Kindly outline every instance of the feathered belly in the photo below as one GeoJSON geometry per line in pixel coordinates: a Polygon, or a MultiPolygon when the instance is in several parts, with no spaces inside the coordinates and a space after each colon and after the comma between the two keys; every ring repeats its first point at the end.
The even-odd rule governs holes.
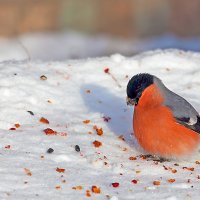
{"type": "Polygon", "coordinates": [[[194,152],[198,145],[200,137],[197,133],[191,130],[176,122],[172,114],[168,108],[163,106],[157,107],[148,108],[148,109],[137,106],[135,108],[133,119],[133,125],[134,133],[139,143],[143,149],[149,153],[163,157],[180,157],[187,156],[194,152]]]}

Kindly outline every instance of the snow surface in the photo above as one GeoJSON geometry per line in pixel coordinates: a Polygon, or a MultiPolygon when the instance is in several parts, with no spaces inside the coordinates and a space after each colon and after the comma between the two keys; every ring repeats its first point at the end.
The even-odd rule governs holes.
{"type": "Polygon", "coordinates": [[[199,199],[200,181],[200,155],[198,154],[189,160],[181,161],[173,161],[161,163],[146,159],[142,156],[143,152],[138,146],[132,134],[132,120],[133,108],[126,106],[126,86],[129,79],[134,75],[141,72],[147,72],[159,76],[169,88],[186,98],[200,112],[199,92],[200,86],[200,53],[188,52],[177,50],[167,50],[165,51],[152,51],[128,58],[118,54],[113,55],[109,57],[93,58],[81,60],[69,60],[61,62],[37,62],[19,61],[1,62],[0,67],[0,91],[1,95],[0,102],[0,143],[1,147],[0,158],[1,162],[0,169],[0,199],[23,200],[27,199],[56,200],[72,200],[97,199],[126,200],[135,199],[139,200],[154,199],[176,200],[191,199],[199,199]],[[57,132],[52,135],[46,135],[44,131],[47,127],[57,132]],[[95,140],[101,142],[102,146],[96,147],[92,144],[95,140]],[[41,117],[46,118],[50,123],[42,123],[41,117]],[[79,145],[81,152],[75,151],[75,145],[79,145]],[[101,193],[95,193],[91,191],[93,185],[97,187],[95,191],[101,193]],[[49,148],[54,149],[53,153],[46,153],[49,148]]]}

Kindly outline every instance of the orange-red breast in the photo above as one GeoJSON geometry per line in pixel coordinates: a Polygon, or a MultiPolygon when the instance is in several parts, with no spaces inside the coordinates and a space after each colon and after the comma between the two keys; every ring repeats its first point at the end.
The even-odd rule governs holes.
{"type": "Polygon", "coordinates": [[[127,86],[127,104],[135,105],[133,119],[133,126],[135,137],[142,148],[148,153],[165,158],[180,158],[191,155],[196,150],[200,140],[200,116],[190,103],[180,96],[171,91],[164,85],[160,79],[155,76],[144,73],[142,74],[137,74],[131,78],[127,86]]]}

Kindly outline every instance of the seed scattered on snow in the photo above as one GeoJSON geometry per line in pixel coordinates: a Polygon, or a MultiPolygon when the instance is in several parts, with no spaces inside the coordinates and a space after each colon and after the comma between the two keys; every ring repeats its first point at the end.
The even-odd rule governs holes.
{"type": "Polygon", "coordinates": [[[192,166],[191,168],[187,167],[184,167],[182,168],[190,171],[194,171],[195,170],[192,166]]]}
{"type": "Polygon", "coordinates": [[[95,140],[93,143],[93,145],[97,148],[103,145],[102,144],[100,141],[95,140]]]}
{"type": "Polygon", "coordinates": [[[123,141],[125,141],[125,139],[123,135],[121,135],[117,137],[119,138],[119,139],[123,141]]]}
{"type": "Polygon", "coordinates": [[[133,156],[131,156],[130,158],[129,156],[129,160],[137,160],[137,157],[133,156]]]}
{"type": "Polygon", "coordinates": [[[168,171],[169,170],[173,173],[177,173],[177,170],[170,167],[168,167],[168,171]]]}
{"type": "Polygon", "coordinates": [[[79,145],[75,145],[75,151],[80,152],[80,148],[79,145]]]}
{"type": "Polygon", "coordinates": [[[55,187],[57,190],[61,189],[61,186],[59,185],[55,187]]]}
{"type": "Polygon", "coordinates": [[[46,135],[57,135],[57,132],[49,128],[43,130],[46,135]]]}
{"type": "Polygon", "coordinates": [[[95,124],[95,126],[93,126],[93,129],[96,131],[97,135],[101,136],[102,134],[103,136],[103,129],[102,128],[98,128],[95,124]]]}
{"type": "Polygon", "coordinates": [[[27,111],[30,115],[34,115],[35,114],[31,111],[27,111]]]}
{"type": "Polygon", "coordinates": [[[20,128],[20,124],[18,123],[16,123],[15,126],[16,128],[20,128]]]}
{"type": "Polygon", "coordinates": [[[8,149],[12,148],[11,147],[11,145],[7,145],[3,148],[8,149]]]}
{"type": "Polygon", "coordinates": [[[86,190],[86,195],[87,197],[91,197],[91,194],[89,190],[86,190]]]}
{"type": "Polygon", "coordinates": [[[60,173],[64,173],[65,171],[65,169],[63,168],[58,168],[57,166],[56,171],[60,173]]]}
{"type": "Polygon", "coordinates": [[[135,179],[131,181],[133,184],[137,184],[138,182],[138,180],[135,180],[135,179]]]}
{"type": "Polygon", "coordinates": [[[42,80],[47,80],[47,77],[45,75],[41,75],[40,78],[42,80]]]}
{"type": "Polygon", "coordinates": [[[174,183],[175,181],[175,179],[168,179],[169,184],[170,183],[174,183]]]}
{"type": "Polygon", "coordinates": [[[89,90],[84,91],[89,94],[90,92],[91,94],[91,90],[87,89],[89,90]]]}
{"type": "Polygon", "coordinates": [[[90,122],[90,120],[84,120],[83,123],[85,124],[89,124],[90,122]]]}
{"type": "Polygon", "coordinates": [[[105,73],[109,73],[109,68],[105,68],[104,71],[105,73]]]}
{"type": "Polygon", "coordinates": [[[75,186],[71,188],[74,190],[82,190],[84,188],[80,185],[79,186],[75,186]]]}
{"type": "Polygon", "coordinates": [[[119,187],[120,184],[118,182],[114,182],[113,184],[112,182],[112,186],[115,188],[119,187]]]}
{"type": "Polygon", "coordinates": [[[54,149],[50,148],[47,150],[47,154],[48,153],[50,154],[54,152],[54,149]]]}
{"type": "Polygon", "coordinates": [[[97,194],[101,193],[101,189],[100,188],[96,186],[92,186],[92,189],[91,187],[92,192],[97,194]]]}
{"type": "Polygon", "coordinates": [[[42,123],[47,124],[49,124],[49,122],[46,118],[42,117],[41,117],[39,121],[42,123]]]}
{"type": "Polygon", "coordinates": [[[159,186],[161,184],[160,181],[156,181],[158,180],[154,181],[153,180],[153,185],[159,186]]]}
{"type": "Polygon", "coordinates": [[[27,174],[25,175],[32,176],[32,171],[31,173],[30,169],[26,168],[24,168],[24,172],[27,174]]]}
{"type": "Polygon", "coordinates": [[[109,122],[111,119],[111,117],[105,116],[102,117],[105,122],[109,122]]]}

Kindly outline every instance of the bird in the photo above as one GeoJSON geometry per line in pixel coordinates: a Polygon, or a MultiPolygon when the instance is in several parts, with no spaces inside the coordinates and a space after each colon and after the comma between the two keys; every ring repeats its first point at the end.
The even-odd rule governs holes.
{"type": "Polygon", "coordinates": [[[166,87],[160,79],[154,75],[146,73],[141,73],[133,76],[128,82],[126,91],[127,93],[127,105],[134,106],[133,121],[133,131],[136,139],[140,147],[147,153],[158,158],[169,159],[179,159],[191,157],[197,151],[200,140],[200,116],[193,106],[186,100],[166,87]]]}

